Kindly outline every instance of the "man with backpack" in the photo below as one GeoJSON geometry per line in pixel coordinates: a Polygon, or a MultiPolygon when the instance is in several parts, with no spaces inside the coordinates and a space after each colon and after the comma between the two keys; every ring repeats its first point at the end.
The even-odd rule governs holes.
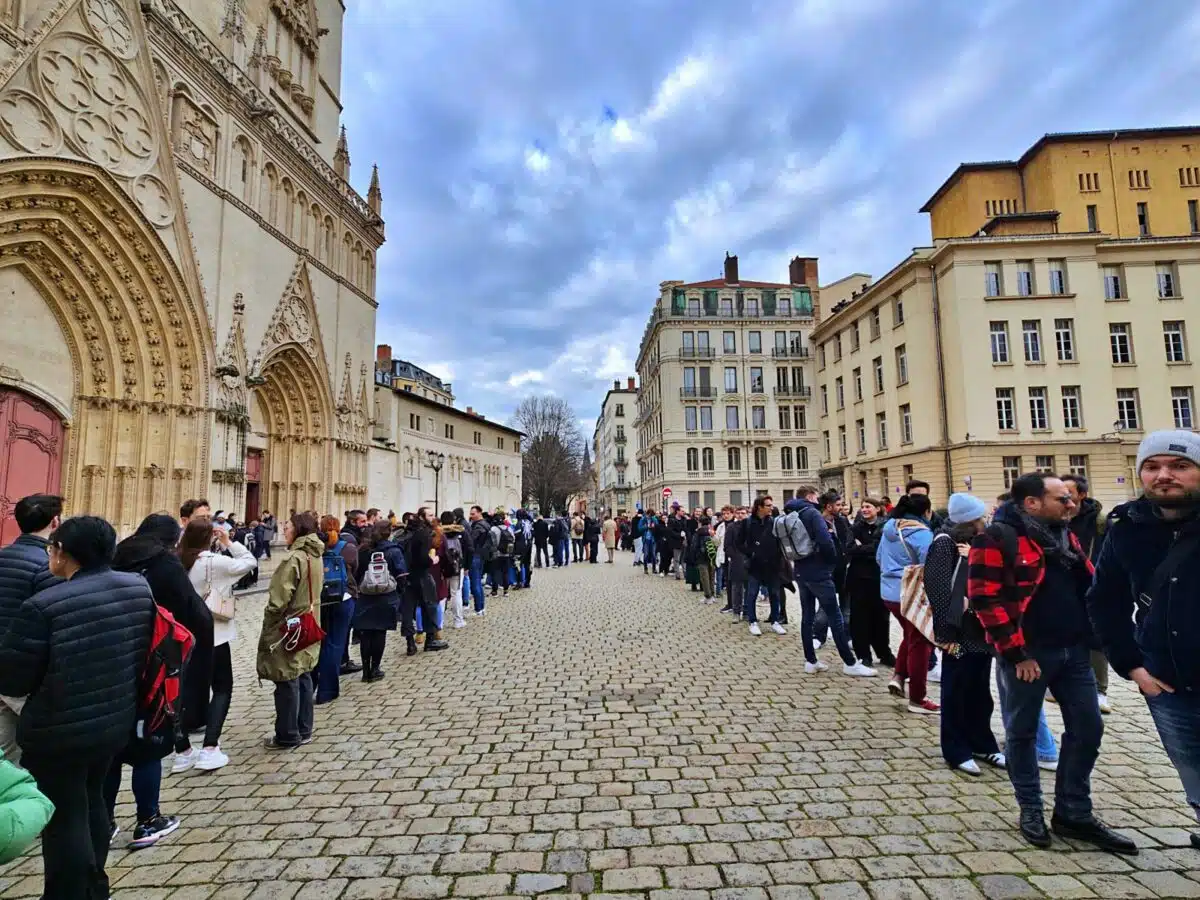
{"type": "Polygon", "coordinates": [[[465,569],[466,553],[464,549],[464,539],[466,535],[464,527],[456,522],[454,512],[444,511],[440,517],[443,539],[443,545],[441,553],[441,570],[447,582],[450,608],[453,619],[453,627],[457,629],[465,627],[463,579],[470,576],[465,569]]]}
{"type": "Polygon", "coordinates": [[[999,656],[997,667],[1008,771],[1020,809],[1019,832],[1033,846],[1047,848],[1053,843],[1043,817],[1043,803],[1036,748],[1038,725],[1047,687],[1059,702],[1066,725],[1056,777],[1054,811],[1050,827],[1060,836],[1085,842],[1111,852],[1137,853],[1135,842],[1105,826],[1093,813],[1089,779],[1099,753],[1103,728],[1089,652],[1093,640],[1085,599],[1095,571],[1080,543],[1066,526],[1074,501],[1061,480],[1053,476],[1027,473],[1012,483],[1012,499],[996,512],[992,525],[973,539],[968,559],[968,597],[990,644],[999,656]]]}
{"type": "Polygon", "coordinates": [[[140,707],[139,684],[148,659],[156,608],[148,583],[138,574],[112,571],[117,536],[109,523],[98,517],[82,516],[66,520],[49,536],[49,570],[63,580],[27,598],[0,643],[0,694],[27,697],[18,729],[18,741],[24,752],[24,764],[37,781],[39,790],[56,806],[42,839],[45,898],[109,897],[105,870],[111,834],[103,787],[114,757],[125,748],[140,707]]]}
{"type": "MultiPolygon", "coordinates": [[[[1200,441],[1196,433],[1181,430],[1153,432],[1142,441],[1135,460],[1144,495],[1115,509],[1111,515],[1094,581],[1087,598],[1092,623],[1117,674],[1136,683],[1146,700],[1164,748],[1178,773],[1194,815],[1200,816],[1200,623],[1200,441]]],[[[1191,845],[1200,850],[1200,834],[1191,834],[1191,845]]]]}
{"type": "Polygon", "coordinates": [[[470,587],[474,602],[474,610],[477,617],[485,616],[486,601],[483,583],[484,571],[490,571],[492,559],[495,553],[490,526],[484,517],[482,507],[476,505],[471,507],[466,534],[472,546],[472,554],[470,560],[470,587]]]}
{"type": "Polygon", "coordinates": [[[508,596],[510,581],[510,569],[513,557],[515,541],[513,531],[506,525],[502,516],[497,514],[490,529],[492,546],[494,551],[491,557],[489,578],[491,586],[491,596],[496,597],[499,589],[503,587],[503,595],[508,596]]]}
{"type": "MultiPolygon", "coordinates": [[[[20,499],[14,509],[14,516],[21,534],[12,544],[0,550],[0,637],[6,632],[20,611],[22,604],[39,591],[58,582],[49,569],[48,536],[58,526],[62,508],[62,498],[54,495],[37,494],[20,499]]],[[[0,696],[0,753],[11,763],[20,764],[20,749],[16,741],[17,726],[25,698],[0,696]]]]}
{"type": "Polygon", "coordinates": [[[550,525],[539,512],[533,524],[532,528],[535,550],[534,566],[540,568],[545,558],[545,567],[550,567],[550,559],[548,551],[548,543],[550,536],[550,525]]]}

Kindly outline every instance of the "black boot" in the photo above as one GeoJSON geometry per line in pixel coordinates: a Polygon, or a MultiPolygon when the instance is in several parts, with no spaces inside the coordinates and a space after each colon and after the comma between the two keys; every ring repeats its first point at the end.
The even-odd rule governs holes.
{"type": "Polygon", "coordinates": [[[1130,855],[1138,854],[1138,848],[1132,839],[1111,829],[1093,815],[1084,820],[1069,820],[1056,814],[1052,815],[1051,826],[1054,832],[1061,837],[1087,842],[1105,851],[1130,855]]]}
{"type": "Polygon", "coordinates": [[[1019,825],[1020,831],[1025,840],[1035,847],[1044,848],[1050,847],[1052,843],[1052,838],[1046,826],[1042,812],[1036,809],[1030,810],[1023,809],[1020,813],[1020,821],[1019,825]]]}
{"type": "Polygon", "coordinates": [[[426,636],[425,645],[425,652],[447,650],[449,646],[447,641],[437,638],[432,633],[426,636]]]}
{"type": "Polygon", "coordinates": [[[406,639],[407,648],[406,655],[411,656],[416,655],[418,652],[417,644],[414,636],[408,636],[406,639]]]}

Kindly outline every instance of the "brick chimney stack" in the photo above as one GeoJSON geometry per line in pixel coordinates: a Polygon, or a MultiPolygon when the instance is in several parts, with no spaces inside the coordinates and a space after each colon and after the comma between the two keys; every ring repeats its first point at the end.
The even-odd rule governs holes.
{"type": "Polygon", "coordinates": [[[614,390],[619,390],[620,388],[620,383],[618,379],[614,379],[614,390]]]}
{"type": "Polygon", "coordinates": [[[379,344],[377,347],[377,362],[386,362],[392,360],[392,348],[386,344],[379,344]]]}
{"type": "Polygon", "coordinates": [[[636,379],[633,377],[628,377],[627,382],[628,390],[636,390],[636,379]]]}
{"type": "Polygon", "coordinates": [[[796,256],[792,259],[789,265],[789,283],[795,285],[804,285],[814,288],[819,287],[818,264],[818,258],[804,258],[796,256]]]}
{"type": "Polygon", "coordinates": [[[466,408],[466,412],[471,415],[474,415],[474,412],[473,407],[469,406],[466,408]]]}
{"type": "Polygon", "coordinates": [[[730,255],[727,250],[724,266],[724,279],[726,284],[739,284],[738,261],[737,255],[730,255]]]}

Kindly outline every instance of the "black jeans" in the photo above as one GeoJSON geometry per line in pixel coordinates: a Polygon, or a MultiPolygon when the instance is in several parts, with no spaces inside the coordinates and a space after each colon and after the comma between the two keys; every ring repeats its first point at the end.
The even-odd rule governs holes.
{"type": "Polygon", "coordinates": [[[572,559],[576,562],[581,562],[584,558],[584,542],[582,538],[573,538],[571,539],[573,555],[572,559]]]}
{"type": "Polygon", "coordinates": [[[23,756],[22,763],[34,777],[40,791],[55,805],[55,811],[42,835],[42,852],[45,872],[43,897],[47,900],[108,900],[109,884],[105,869],[111,837],[111,825],[104,792],[105,784],[113,759],[111,754],[86,757],[45,757],[26,752],[23,756]]]}
{"type": "Polygon", "coordinates": [[[491,592],[492,596],[496,595],[499,588],[503,588],[506,594],[509,587],[510,561],[510,557],[506,556],[498,556],[490,563],[490,574],[491,592]]]}
{"type": "Polygon", "coordinates": [[[293,680],[276,683],[274,696],[276,713],[275,734],[276,742],[282,745],[295,746],[312,737],[314,717],[314,688],[311,673],[306,673],[293,680]]]}
{"type": "Polygon", "coordinates": [[[387,631],[381,630],[369,629],[360,630],[360,649],[362,657],[365,676],[373,675],[378,671],[381,664],[386,644],[387,631]]]}
{"type": "Polygon", "coordinates": [[[942,755],[948,765],[957,766],[976,755],[985,756],[1000,751],[990,725],[994,706],[991,691],[992,656],[988,653],[966,653],[960,658],[946,652],[943,658],[941,690],[940,734],[942,755]]]}
{"type": "Polygon", "coordinates": [[[547,542],[536,542],[536,546],[535,567],[542,567],[544,558],[546,567],[550,566],[550,559],[547,542]]]}
{"type": "Polygon", "coordinates": [[[870,665],[873,659],[887,663],[894,663],[895,657],[889,646],[891,617],[880,596],[878,577],[872,583],[865,579],[849,581],[846,588],[850,596],[851,614],[849,624],[851,640],[855,655],[866,665],[870,665]]]}
{"type": "MultiPolygon", "coordinates": [[[[416,610],[420,606],[423,629],[427,639],[435,638],[437,631],[437,603],[425,598],[433,596],[433,591],[425,591],[419,580],[405,588],[400,598],[401,634],[408,639],[416,634],[416,610]]],[[[508,558],[505,556],[503,566],[506,580],[508,558]]],[[[420,577],[432,579],[431,575],[426,574],[420,577]]],[[[493,569],[493,580],[496,575],[493,569]]],[[[505,582],[507,591],[507,579],[505,582]]]]}
{"type": "Polygon", "coordinates": [[[214,648],[213,665],[211,682],[212,694],[208,710],[208,718],[203,747],[218,747],[231,702],[233,687],[233,676],[230,643],[225,643],[214,648]]]}

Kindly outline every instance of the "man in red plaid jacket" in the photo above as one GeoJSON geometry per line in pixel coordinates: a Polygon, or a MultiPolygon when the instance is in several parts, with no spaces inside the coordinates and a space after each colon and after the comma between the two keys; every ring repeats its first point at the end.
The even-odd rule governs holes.
{"type": "Polygon", "coordinates": [[[1009,774],[1020,809],[1020,832],[1033,846],[1048,847],[1053,843],[1045,823],[1036,749],[1038,721],[1048,687],[1061,707],[1066,727],[1056,779],[1052,829],[1058,835],[1084,841],[1113,852],[1137,853],[1135,843],[1110,829],[1093,815],[1089,778],[1098,756],[1103,731],[1090,655],[1093,639],[1085,600],[1094,572],[1090,560],[1066,525],[1074,502],[1064,483],[1055,476],[1028,473],[1012,485],[1012,500],[997,510],[992,525],[974,540],[969,556],[968,598],[998,658],[998,675],[1009,774]]]}

